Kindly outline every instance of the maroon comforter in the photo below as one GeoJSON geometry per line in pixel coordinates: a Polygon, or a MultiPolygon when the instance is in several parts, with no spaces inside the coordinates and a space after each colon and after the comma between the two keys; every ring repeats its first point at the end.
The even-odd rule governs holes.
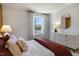
{"type": "Polygon", "coordinates": [[[0,48],[0,56],[12,56],[12,55],[8,49],[4,48],[0,48]]]}
{"type": "Polygon", "coordinates": [[[49,40],[47,40],[43,38],[36,38],[38,39],[34,39],[45,47],[52,51],[56,56],[72,56],[71,51],[70,53],[69,49],[66,48],[62,45],[49,40]]]}

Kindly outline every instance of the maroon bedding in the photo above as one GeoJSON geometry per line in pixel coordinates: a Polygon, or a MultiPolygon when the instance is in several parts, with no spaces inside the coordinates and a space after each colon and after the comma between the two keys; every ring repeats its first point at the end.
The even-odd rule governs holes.
{"type": "Polygon", "coordinates": [[[3,37],[0,37],[0,56],[12,56],[12,55],[8,49],[6,47],[5,49],[6,42],[9,38],[7,35],[3,37]]]}
{"type": "Polygon", "coordinates": [[[62,45],[49,40],[42,38],[36,38],[38,39],[34,39],[45,47],[52,51],[56,56],[72,56],[71,51],[70,53],[69,49],[66,48],[62,45]]]}
{"type": "Polygon", "coordinates": [[[12,55],[8,49],[4,48],[0,48],[0,56],[12,56],[12,55]]]}

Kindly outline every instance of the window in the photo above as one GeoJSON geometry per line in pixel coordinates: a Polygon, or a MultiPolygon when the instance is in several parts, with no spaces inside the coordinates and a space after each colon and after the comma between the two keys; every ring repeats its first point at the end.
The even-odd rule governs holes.
{"type": "Polygon", "coordinates": [[[34,15],[33,20],[33,33],[34,35],[39,34],[43,34],[44,32],[44,17],[43,16],[39,16],[35,15],[37,16],[34,15]]]}

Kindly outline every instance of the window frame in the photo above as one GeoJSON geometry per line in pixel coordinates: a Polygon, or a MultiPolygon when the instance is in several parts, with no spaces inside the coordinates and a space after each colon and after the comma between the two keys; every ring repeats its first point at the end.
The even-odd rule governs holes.
{"type": "Polygon", "coordinates": [[[33,15],[33,35],[45,34],[44,33],[44,29],[45,23],[45,19],[43,15],[33,15]],[[35,33],[35,26],[36,22],[34,25],[34,21],[36,20],[34,20],[36,16],[38,16],[42,18],[42,23],[41,27],[42,25],[40,33],[35,33]]]}

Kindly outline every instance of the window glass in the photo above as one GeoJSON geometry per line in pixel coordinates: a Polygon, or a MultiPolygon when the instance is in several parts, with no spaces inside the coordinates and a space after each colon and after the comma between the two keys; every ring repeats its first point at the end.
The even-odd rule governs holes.
{"type": "Polygon", "coordinates": [[[34,16],[33,19],[34,17],[33,22],[34,34],[43,34],[44,26],[44,20],[43,16],[34,16]]]}

